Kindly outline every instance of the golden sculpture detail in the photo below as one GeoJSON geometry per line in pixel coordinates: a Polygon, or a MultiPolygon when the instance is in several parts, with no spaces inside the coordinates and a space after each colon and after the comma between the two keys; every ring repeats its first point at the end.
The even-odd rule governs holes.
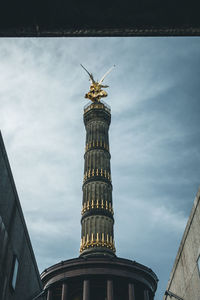
{"type": "Polygon", "coordinates": [[[93,102],[100,102],[100,99],[104,97],[107,97],[107,92],[103,90],[102,89],[102,88],[106,88],[110,86],[106,85],[102,85],[102,83],[105,78],[111,71],[115,66],[115,65],[108,70],[104,75],[99,82],[94,80],[92,73],[89,73],[85,67],[81,64],[82,68],[87,72],[90,78],[91,83],[89,92],[86,95],[85,93],[85,98],[87,98],[91,100],[93,102]]]}

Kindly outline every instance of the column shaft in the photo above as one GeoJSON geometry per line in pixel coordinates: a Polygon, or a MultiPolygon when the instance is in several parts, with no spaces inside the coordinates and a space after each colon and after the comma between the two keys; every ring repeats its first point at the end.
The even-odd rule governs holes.
{"type": "Polygon", "coordinates": [[[90,281],[88,280],[84,280],[83,283],[83,300],[90,300],[90,281]]]}
{"type": "Polygon", "coordinates": [[[53,300],[52,295],[52,290],[50,289],[48,289],[47,296],[47,300],[53,300]]]}
{"type": "Polygon", "coordinates": [[[128,290],[129,300],[135,300],[135,296],[134,285],[133,283],[129,283],[128,286],[128,290]]]}
{"type": "Polygon", "coordinates": [[[149,295],[149,291],[148,290],[144,290],[144,300],[150,300],[149,295]]]}
{"type": "Polygon", "coordinates": [[[63,283],[62,286],[62,300],[67,300],[67,297],[68,287],[66,283],[63,283]]]}
{"type": "Polygon", "coordinates": [[[113,300],[114,299],[113,296],[113,281],[111,280],[107,280],[107,300],[113,300]]]}

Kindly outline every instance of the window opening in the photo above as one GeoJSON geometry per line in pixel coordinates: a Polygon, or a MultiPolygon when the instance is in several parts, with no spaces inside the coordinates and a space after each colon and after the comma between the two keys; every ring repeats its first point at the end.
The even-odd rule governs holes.
{"type": "Polygon", "coordinates": [[[18,260],[16,256],[14,256],[13,261],[12,275],[11,280],[11,285],[14,290],[15,290],[16,286],[17,277],[19,264],[18,260]]]}

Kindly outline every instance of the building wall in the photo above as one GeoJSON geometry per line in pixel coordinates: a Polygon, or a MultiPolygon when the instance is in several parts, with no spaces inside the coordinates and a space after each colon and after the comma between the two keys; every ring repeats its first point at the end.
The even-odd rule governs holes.
{"type": "MultiPolygon", "coordinates": [[[[173,293],[181,298],[185,300],[200,300],[200,257],[199,259],[200,253],[200,188],[195,199],[193,207],[187,223],[179,249],[177,254],[173,268],[171,273],[169,282],[168,283],[167,290],[173,293]],[[197,266],[199,262],[199,267],[197,266]]],[[[164,296],[163,300],[168,300],[175,299],[168,296],[164,296]]]]}
{"type": "Polygon", "coordinates": [[[27,229],[20,204],[14,182],[2,138],[2,137],[0,132],[0,300],[31,300],[42,290],[42,286],[37,266],[31,244],[27,229]],[[12,287],[13,269],[16,258],[18,262],[18,268],[15,288],[12,287]]]}

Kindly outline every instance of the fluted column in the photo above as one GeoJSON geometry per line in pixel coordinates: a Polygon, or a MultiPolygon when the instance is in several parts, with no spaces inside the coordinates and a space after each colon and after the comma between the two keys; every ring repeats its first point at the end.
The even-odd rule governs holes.
{"type": "Polygon", "coordinates": [[[149,291],[145,289],[144,292],[144,300],[150,300],[149,293],[149,291]]]}
{"type": "Polygon", "coordinates": [[[64,300],[67,300],[68,286],[66,283],[63,283],[62,286],[62,298],[60,299],[64,300]]]}
{"type": "Polygon", "coordinates": [[[135,297],[134,284],[133,283],[129,283],[128,286],[128,290],[129,300],[136,300],[135,297]]]}
{"type": "Polygon", "coordinates": [[[82,212],[82,216],[81,223],[82,227],[81,234],[81,238],[80,255],[83,256],[93,254],[115,256],[114,232],[113,228],[114,224],[112,197],[112,187],[111,176],[110,159],[108,131],[111,119],[110,109],[102,103],[93,103],[84,110],[84,122],[86,130],[86,143],[84,159],[85,160],[84,167],[83,193],[82,212]]]}
{"type": "Polygon", "coordinates": [[[48,289],[47,296],[47,300],[53,300],[52,295],[52,290],[50,289],[48,289]]]}
{"type": "Polygon", "coordinates": [[[83,300],[90,300],[90,281],[88,280],[84,280],[83,283],[83,300]]]}
{"type": "Polygon", "coordinates": [[[107,300],[114,300],[113,295],[113,280],[107,280],[107,300]]]}

